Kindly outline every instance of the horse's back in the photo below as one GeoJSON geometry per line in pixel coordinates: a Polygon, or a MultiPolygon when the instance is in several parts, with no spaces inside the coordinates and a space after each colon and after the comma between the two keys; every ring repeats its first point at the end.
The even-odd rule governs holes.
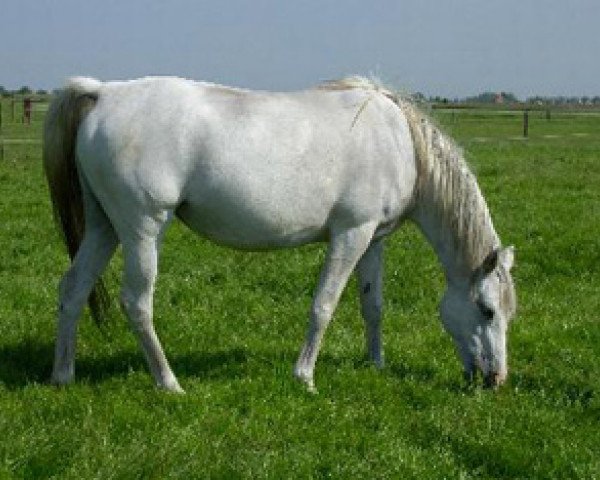
{"type": "Polygon", "coordinates": [[[401,110],[381,94],[358,89],[337,91],[315,90],[287,93],[256,92],[173,78],[150,78],[133,81],[102,84],[97,103],[82,125],[78,147],[81,167],[103,203],[116,212],[127,203],[155,213],[172,209],[193,229],[222,243],[249,248],[284,246],[322,239],[335,223],[359,224],[366,221],[387,221],[408,205],[416,174],[410,136],[401,110]]]}

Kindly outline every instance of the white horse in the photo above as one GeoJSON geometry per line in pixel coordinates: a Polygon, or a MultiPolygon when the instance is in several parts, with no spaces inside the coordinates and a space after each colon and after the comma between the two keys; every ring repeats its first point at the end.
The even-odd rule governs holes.
{"type": "Polygon", "coordinates": [[[120,242],[125,259],[121,301],[158,387],[181,393],[182,389],[168,363],[153,326],[153,295],[161,238],[173,215],[198,233],[222,245],[251,250],[291,247],[317,241],[328,241],[327,255],[313,299],[308,331],[293,373],[314,391],[313,373],[322,338],[350,274],[357,272],[369,356],[378,367],[384,365],[381,342],[383,238],[408,219],[417,223],[438,255],[446,274],[447,288],[440,309],[443,324],[454,340],[469,379],[480,369],[489,386],[500,385],[507,376],[506,333],[509,320],[515,314],[516,298],[510,271],[513,261],[513,247],[502,248],[476,180],[467,167],[458,148],[410,102],[364,78],[355,77],[292,93],[257,92],[174,78],[153,78],[104,83],[88,78],[73,78],[51,104],[45,127],[44,165],[54,207],[73,261],[60,283],[57,337],[52,381],[63,385],[73,380],[77,321],[88,298],[94,314],[102,314],[98,291],[100,276],[120,242]]]}

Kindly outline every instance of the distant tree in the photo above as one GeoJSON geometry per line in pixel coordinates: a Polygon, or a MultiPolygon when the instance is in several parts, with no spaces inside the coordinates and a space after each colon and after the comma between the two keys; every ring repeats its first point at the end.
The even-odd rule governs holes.
{"type": "Polygon", "coordinates": [[[26,86],[23,86],[16,92],[23,95],[27,95],[32,93],[32,89],[30,87],[26,86]]]}
{"type": "Polygon", "coordinates": [[[467,96],[466,101],[470,103],[494,103],[497,97],[497,93],[491,92],[484,92],[474,96],[468,97],[467,96]]]}
{"type": "Polygon", "coordinates": [[[596,105],[600,105],[600,96],[594,96],[592,99],[592,104],[596,105]]]}
{"type": "Polygon", "coordinates": [[[470,103],[499,103],[497,102],[515,103],[519,102],[518,98],[512,93],[508,92],[491,92],[487,91],[489,92],[484,92],[476,96],[468,97],[465,100],[470,103]]]}
{"type": "Polygon", "coordinates": [[[36,92],[36,94],[41,95],[46,95],[48,92],[44,89],[38,89],[36,92]]]}
{"type": "Polygon", "coordinates": [[[567,103],[566,97],[562,96],[558,96],[553,98],[556,105],[563,105],[567,103]]]}
{"type": "Polygon", "coordinates": [[[511,103],[516,103],[519,101],[518,99],[513,93],[509,92],[501,92],[504,102],[511,103]]]}
{"type": "Polygon", "coordinates": [[[4,88],[6,87],[0,86],[0,95],[2,95],[2,96],[7,94],[8,93],[6,89],[4,88]]]}
{"type": "Polygon", "coordinates": [[[526,103],[539,105],[548,103],[548,99],[544,97],[540,96],[532,96],[534,97],[529,97],[526,99],[526,103]]]}

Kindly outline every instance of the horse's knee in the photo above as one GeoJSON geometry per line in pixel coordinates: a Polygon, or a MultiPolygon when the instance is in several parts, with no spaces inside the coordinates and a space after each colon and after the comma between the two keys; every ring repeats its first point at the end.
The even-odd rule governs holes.
{"type": "Polygon", "coordinates": [[[312,306],[311,313],[311,317],[314,324],[318,329],[326,328],[331,319],[333,313],[333,309],[331,306],[322,304],[316,304],[312,306]]]}
{"type": "Polygon", "coordinates": [[[147,303],[142,300],[140,296],[137,296],[127,291],[123,291],[121,294],[120,299],[121,308],[125,313],[131,326],[136,330],[140,330],[146,327],[151,318],[151,311],[147,303]]]}
{"type": "Polygon", "coordinates": [[[138,317],[142,315],[144,311],[143,306],[138,296],[133,295],[126,291],[121,293],[120,299],[120,303],[121,307],[128,317],[138,317]]]}
{"type": "Polygon", "coordinates": [[[60,280],[58,287],[59,298],[61,299],[67,298],[71,296],[75,286],[75,277],[74,272],[71,267],[62,277],[60,280]]]}

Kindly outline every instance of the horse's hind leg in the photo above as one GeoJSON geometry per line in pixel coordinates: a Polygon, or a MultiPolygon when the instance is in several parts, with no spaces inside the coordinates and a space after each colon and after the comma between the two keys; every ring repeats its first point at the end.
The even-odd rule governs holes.
{"type": "Polygon", "coordinates": [[[379,369],[384,366],[384,360],[381,341],[381,325],[383,298],[383,241],[379,240],[372,243],[357,264],[358,286],[361,304],[361,312],[365,322],[367,351],[370,358],[379,369]]]}
{"type": "Polygon", "coordinates": [[[310,323],[305,342],[295,367],[294,375],[305,383],[310,391],[315,391],[314,382],[314,369],[320,346],[325,330],[329,323],[344,288],[350,275],[371,241],[375,226],[371,224],[364,225],[332,234],[325,263],[321,273],[320,280],[313,300],[310,317],[310,323]]]}
{"type": "Polygon", "coordinates": [[[86,225],[84,237],[71,266],[61,280],[59,288],[59,308],[54,363],[51,381],[56,384],[66,384],[72,381],[74,377],[74,365],[77,323],[81,315],[84,306],[96,281],[105,268],[116,248],[118,241],[113,227],[101,208],[91,196],[88,190],[84,187],[84,198],[86,225]]]}
{"type": "Polygon", "coordinates": [[[151,372],[158,387],[175,392],[183,392],[177,380],[170,367],[154,328],[152,320],[153,312],[153,299],[154,285],[157,273],[158,252],[159,240],[158,236],[135,235],[133,239],[123,240],[123,249],[125,268],[121,299],[122,304],[146,358],[151,372]]]}

